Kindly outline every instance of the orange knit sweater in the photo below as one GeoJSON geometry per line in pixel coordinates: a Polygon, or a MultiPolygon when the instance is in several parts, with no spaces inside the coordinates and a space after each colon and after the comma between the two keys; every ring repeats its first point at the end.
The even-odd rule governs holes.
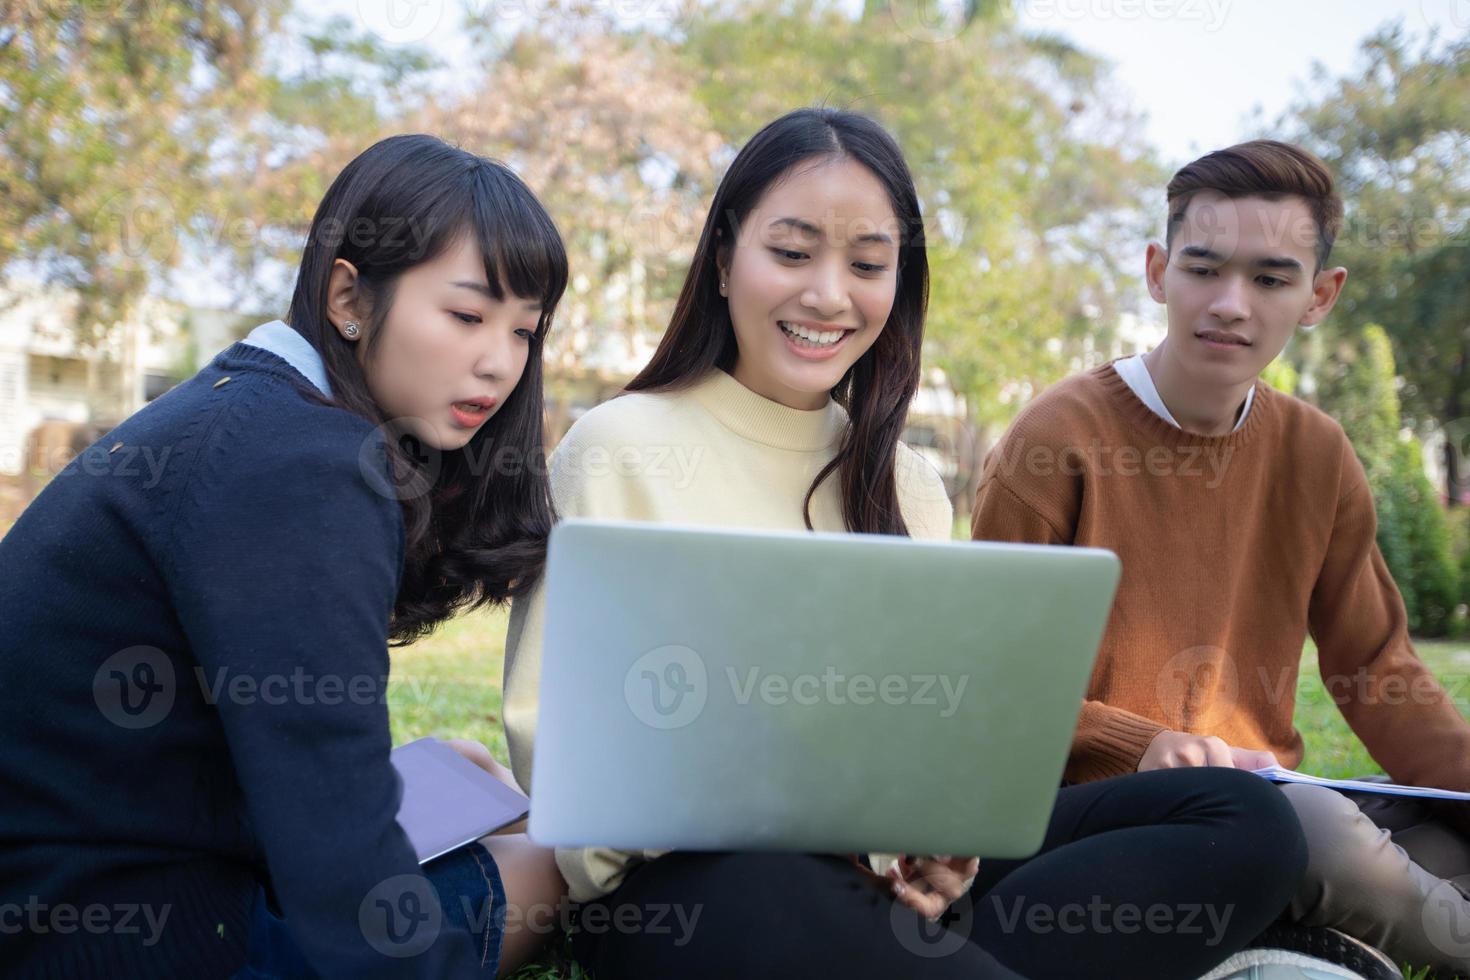
{"type": "Polygon", "coordinates": [[[1049,388],[1021,413],[987,459],[971,527],[976,539],[1110,548],[1122,558],[1122,577],[1068,762],[1067,779],[1080,782],[1134,771],[1152,737],[1164,729],[1214,735],[1241,747],[1272,750],[1288,768],[1300,764],[1304,744],[1293,724],[1299,664],[1308,631],[1317,642],[1319,667],[1328,692],[1376,761],[1397,781],[1470,791],[1470,726],[1414,651],[1407,633],[1405,607],[1376,544],[1376,513],[1363,470],[1339,424],[1315,408],[1260,383],[1246,423],[1230,436],[1204,437],[1178,430],[1145,406],[1109,364],[1049,388]]]}

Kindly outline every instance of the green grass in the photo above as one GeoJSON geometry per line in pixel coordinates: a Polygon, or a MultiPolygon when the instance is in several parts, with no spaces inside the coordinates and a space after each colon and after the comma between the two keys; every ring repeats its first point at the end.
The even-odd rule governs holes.
{"type": "MultiPolygon", "coordinates": [[[[501,719],[501,684],[506,618],[503,612],[477,612],[451,621],[432,636],[408,648],[395,650],[389,698],[394,744],[429,735],[470,738],[485,743],[500,760],[509,764],[501,719]]],[[[1297,694],[1296,722],[1307,747],[1301,770],[1333,779],[1381,772],[1348,727],[1317,676],[1315,650],[1309,645],[1305,652],[1297,694]]],[[[1418,653],[1457,697],[1464,698],[1470,676],[1470,643],[1418,642],[1418,653]]],[[[517,972],[516,980],[560,980],[585,976],[570,965],[564,940],[554,943],[540,961],[517,972]]],[[[1405,976],[1419,980],[1424,973],[1406,969],[1405,976]]]]}

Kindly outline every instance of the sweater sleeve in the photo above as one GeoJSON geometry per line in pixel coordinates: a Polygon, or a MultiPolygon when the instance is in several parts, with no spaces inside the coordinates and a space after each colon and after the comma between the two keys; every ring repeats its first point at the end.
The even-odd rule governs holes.
{"type": "Polygon", "coordinates": [[[1408,635],[1405,605],[1378,548],[1373,500],[1364,471],[1345,439],[1344,491],[1338,503],[1330,541],[1309,605],[1309,626],[1318,647],[1319,667],[1326,690],[1375,760],[1398,782],[1459,790],[1470,790],[1470,727],[1427,666],[1417,656],[1408,635]]]}
{"type": "Polygon", "coordinates": [[[373,462],[384,463],[380,438],[364,423],[341,411],[321,409],[319,423],[306,428],[286,423],[233,392],[186,482],[171,533],[169,587],[194,658],[201,692],[216,706],[250,823],[288,929],[312,966],[325,977],[473,976],[480,969],[468,933],[445,925],[438,900],[396,818],[401,788],[389,759],[387,630],[402,567],[403,531],[399,506],[382,472],[371,486],[373,462]],[[413,907],[419,912],[406,924],[372,912],[413,907]]]}
{"type": "MultiPolygon", "coordinates": [[[[1149,744],[1165,727],[1147,718],[1097,700],[1084,700],[1078,725],[1063,776],[1069,783],[1079,783],[1136,771],[1140,759],[1149,744]]],[[[973,540],[1052,545],[1070,545],[1074,538],[1074,529],[1064,525],[1059,515],[1047,518],[1009,486],[993,464],[980,484],[972,517],[972,536],[973,540]]],[[[1004,450],[997,446],[997,455],[1004,450]]]]}
{"type": "Polygon", "coordinates": [[[895,477],[901,506],[911,539],[949,541],[953,539],[953,507],[942,477],[932,464],[912,448],[899,442],[895,459],[895,477]]]}

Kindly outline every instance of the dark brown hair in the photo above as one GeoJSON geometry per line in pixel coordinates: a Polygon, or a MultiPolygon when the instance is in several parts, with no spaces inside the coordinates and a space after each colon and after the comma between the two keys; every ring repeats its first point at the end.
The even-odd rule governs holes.
{"type": "Polygon", "coordinates": [[[898,222],[900,237],[895,300],[889,317],[873,346],[854,364],[829,393],[850,416],[835,456],[817,475],[803,502],[804,523],[811,530],[810,501],[823,480],[838,471],[845,527],[851,532],[908,535],[900,508],[895,470],[897,448],[909,407],[920,383],[920,356],[928,293],[928,270],[922,219],[913,180],[896,141],[876,122],[860,114],[828,108],[808,108],[790,112],[762,128],[736,156],[717,189],[669,326],[649,364],[626,387],[626,391],[669,391],[686,388],[713,369],[732,370],[739,352],[727,303],[719,293],[717,255],[722,244],[738,242],[739,226],[770,186],[796,166],[828,158],[851,158],[872,172],[885,187],[898,222]]]}
{"type": "Polygon", "coordinates": [[[410,134],[385,138],[359,155],[337,176],[317,209],[303,254],[287,320],[322,356],[336,405],[384,427],[394,492],[403,510],[406,537],[403,572],[388,635],[397,644],[411,642],[460,609],[505,600],[524,593],[540,578],[554,515],[545,467],[543,442],[542,345],[568,278],[567,254],[553,222],[533,193],[507,167],[427,135],[410,134]],[[411,268],[438,257],[466,235],[472,236],[483,257],[488,286],[498,301],[508,292],[542,302],[541,316],[523,374],[506,401],[461,450],[440,452],[424,445],[386,419],[371,394],[351,343],[339,336],[326,316],[329,281],[335,259],[344,258],[358,269],[357,286],[368,308],[364,331],[368,357],[379,347],[400,277],[411,268]],[[508,454],[521,465],[485,466],[485,461],[508,454]]]}
{"type": "Polygon", "coordinates": [[[1175,231],[1181,224],[1190,201],[1199,191],[1213,191],[1230,198],[1260,197],[1269,200],[1296,196],[1307,204],[1317,231],[1316,253],[1319,271],[1326,263],[1343,221],[1343,203],[1336,191],[1332,172],[1319,158],[1298,146],[1273,140],[1253,140],[1210,153],[1186,165],[1174,174],[1167,187],[1168,220],[1165,245],[1171,246],[1175,231]]]}

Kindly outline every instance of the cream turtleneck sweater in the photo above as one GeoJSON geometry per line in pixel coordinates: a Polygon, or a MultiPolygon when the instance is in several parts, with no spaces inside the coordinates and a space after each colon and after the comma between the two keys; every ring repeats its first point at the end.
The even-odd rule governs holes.
{"type": "MultiPolygon", "coordinates": [[[[817,411],[798,411],[758,395],[724,372],[717,369],[691,387],[672,393],[629,393],[590,410],[573,425],[551,458],[551,487],[559,516],[773,530],[804,530],[802,503],[814,477],[834,454],[848,418],[834,401],[817,411]]],[[[545,600],[539,587],[513,606],[505,650],[503,711],[513,770],[523,789],[532,792],[532,748],[536,723],[545,600]]],[[[901,510],[912,537],[945,540],[951,538],[952,508],[938,473],[912,449],[900,444],[895,463],[901,510]]],[[[632,863],[658,856],[605,849],[558,849],[555,857],[576,901],[585,901],[615,890],[632,863]]],[[[811,503],[812,524],[817,531],[845,531],[835,473],[820,486],[811,503]]]]}

